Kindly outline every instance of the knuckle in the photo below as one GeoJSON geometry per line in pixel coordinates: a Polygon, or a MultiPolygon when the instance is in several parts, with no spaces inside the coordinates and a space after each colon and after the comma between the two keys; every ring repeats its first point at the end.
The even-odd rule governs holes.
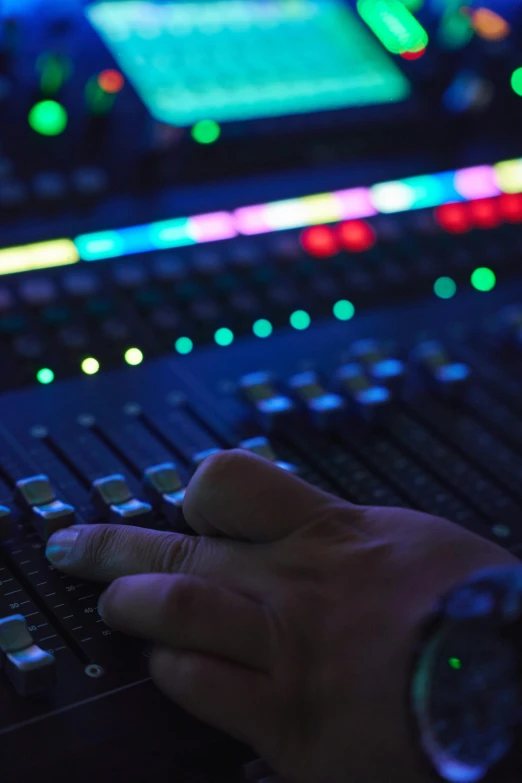
{"type": "Polygon", "coordinates": [[[199,547],[200,538],[194,537],[186,537],[176,536],[167,532],[156,537],[152,541],[150,556],[151,571],[163,573],[177,573],[181,571],[185,573],[195,570],[196,553],[199,547]]]}
{"type": "Polygon", "coordinates": [[[118,549],[118,543],[121,539],[122,533],[120,528],[107,525],[93,526],[86,540],[84,554],[85,559],[96,568],[102,568],[110,563],[118,549]]]}

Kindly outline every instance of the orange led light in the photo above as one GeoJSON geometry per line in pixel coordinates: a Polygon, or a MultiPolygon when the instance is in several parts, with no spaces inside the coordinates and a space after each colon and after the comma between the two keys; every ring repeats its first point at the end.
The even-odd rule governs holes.
{"type": "Polygon", "coordinates": [[[473,13],[472,18],[472,25],[477,34],[484,39],[492,41],[498,41],[503,40],[508,37],[511,31],[509,23],[492,10],[485,8],[480,8],[473,13]]]}
{"type": "Polygon", "coordinates": [[[124,76],[118,71],[111,69],[107,69],[100,73],[97,80],[100,88],[105,92],[111,94],[117,94],[123,89],[125,82],[124,76]]]}

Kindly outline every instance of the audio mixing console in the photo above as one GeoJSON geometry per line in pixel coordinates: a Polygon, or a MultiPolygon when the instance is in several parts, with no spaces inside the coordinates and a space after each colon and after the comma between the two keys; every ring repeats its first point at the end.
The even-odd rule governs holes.
{"type": "Polygon", "coordinates": [[[182,511],[185,488],[198,465],[215,450],[245,448],[356,504],[411,507],[445,517],[522,555],[522,102],[521,15],[517,3],[449,0],[230,0],[166,2],[0,0],[0,613],[0,778],[3,783],[24,783],[28,780],[238,782],[251,752],[186,716],[155,690],[148,675],[148,645],[107,628],[96,609],[102,587],[58,573],[44,557],[49,534],[68,525],[107,522],[189,533],[182,511]]]}

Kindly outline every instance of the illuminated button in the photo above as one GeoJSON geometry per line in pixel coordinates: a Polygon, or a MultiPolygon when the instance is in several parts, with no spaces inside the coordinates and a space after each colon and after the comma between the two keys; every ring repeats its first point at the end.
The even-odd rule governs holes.
{"type": "Polygon", "coordinates": [[[113,279],[117,285],[123,288],[138,288],[146,283],[147,279],[147,274],[143,265],[133,262],[127,262],[123,264],[115,264],[112,270],[113,279]]]}
{"type": "Polygon", "coordinates": [[[72,350],[80,350],[85,348],[89,341],[89,333],[83,327],[70,326],[72,327],[67,327],[61,330],[58,335],[60,342],[66,347],[72,350]]]}
{"type": "Polygon", "coordinates": [[[28,359],[35,358],[42,355],[45,351],[45,344],[41,339],[33,335],[22,335],[14,339],[13,346],[18,355],[28,359]]]}
{"type": "Polygon", "coordinates": [[[118,342],[128,339],[130,332],[129,328],[125,322],[118,318],[109,318],[102,323],[101,330],[104,336],[111,341],[118,342]]]}
{"type": "Polygon", "coordinates": [[[2,286],[0,289],[0,313],[6,312],[12,308],[14,304],[14,297],[11,291],[6,287],[2,286]]]}
{"type": "Polygon", "coordinates": [[[43,277],[35,277],[23,281],[20,285],[18,291],[20,297],[25,303],[36,306],[48,304],[57,298],[57,288],[55,284],[51,279],[43,277]]]}
{"type": "Polygon", "coordinates": [[[292,464],[279,460],[270,442],[267,438],[262,436],[242,441],[239,445],[239,448],[261,457],[271,462],[281,468],[289,472],[298,473],[297,468],[292,464]]]}
{"type": "Polygon", "coordinates": [[[72,181],[75,188],[80,195],[87,196],[97,196],[107,189],[108,183],[108,178],[106,173],[103,169],[93,166],[91,167],[84,167],[76,169],[72,174],[72,181]]]}
{"type": "Polygon", "coordinates": [[[0,182],[0,206],[6,209],[15,209],[22,206],[26,203],[28,196],[27,188],[24,183],[17,180],[9,180],[5,182],[0,182]]]}
{"type": "Polygon", "coordinates": [[[67,186],[65,178],[58,172],[43,172],[33,177],[33,190],[37,198],[42,202],[51,203],[59,201],[65,198],[67,194],[67,186]]]}
{"type": "Polygon", "coordinates": [[[373,419],[390,405],[392,398],[389,389],[385,386],[376,384],[367,374],[360,363],[351,363],[338,369],[337,378],[341,390],[349,399],[364,418],[373,419]]]}
{"type": "Polygon", "coordinates": [[[55,677],[55,658],[49,653],[44,651],[34,643],[25,619],[22,615],[11,615],[0,620],[0,667],[5,673],[20,696],[25,697],[43,692],[53,685],[55,677]]]}
{"type": "Polygon", "coordinates": [[[96,359],[92,357],[87,357],[89,358],[84,359],[81,364],[81,368],[84,373],[88,375],[94,375],[98,372],[100,368],[100,364],[96,359]]]}
{"type": "Polygon", "coordinates": [[[165,463],[148,468],[143,474],[143,486],[147,497],[155,508],[164,515],[172,528],[179,532],[186,532],[187,527],[182,514],[182,505],[186,491],[177,467],[174,463],[165,463]]]}
{"type": "Polygon", "coordinates": [[[59,500],[47,476],[43,474],[17,481],[14,496],[15,503],[22,509],[31,514],[31,522],[39,535],[45,542],[56,531],[71,526],[75,521],[75,511],[72,506],[59,500]]]}
{"type": "Polygon", "coordinates": [[[152,265],[152,273],[155,278],[162,281],[177,281],[185,278],[188,273],[187,266],[181,258],[171,253],[164,253],[154,259],[152,265]]]}
{"type": "Polygon", "coordinates": [[[352,345],[352,351],[355,358],[361,362],[373,380],[380,384],[389,386],[395,390],[399,389],[405,378],[405,365],[401,360],[387,356],[385,352],[376,340],[369,339],[358,341],[352,345]]]}
{"type": "Polygon", "coordinates": [[[442,344],[436,341],[426,341],[418,346],[414,352],[413,356],[427,381],[445,395],[452,397],[463,393],[471,374],[469,366],[463,363],[452,361],[442,344]]]}
{"type": "Polygon", "coordinates": [[[86,297],[95,293],[98,289],[100,285],[100,280],[97,275],[89,271],[79,270],[65,274],[61,282],[63,287],[67,294],[74,297],[86,297]]]}
{"type": "Polygon", "coordinates": [[[254,408],[262,426],[270,431],[295,411],[295,405],[289,397],[279,394],[273,380],[267,372],[256,372],[244,376],[240,379],[239,386],[245,398],[254,408]]]}
{"type": "Polygon", "coordinates": [[[93,483],[91,491],[91,500],[94,506],[105,515],[109,514],[111,522],[147,525],[152,513],[152,506],[133,497],[123,475],[115,474],[97,480],[93,483]]]}
{"type": "Polygon", "coordinates": [[[293,393],[306,408],[308,413],[315,425],[322,429],[328,428],[335,425],[345,410],[345,401],[338,395],[327,392],[317,373],[312,371],[307,371],[294,376],[288,381],[293,393]]]}

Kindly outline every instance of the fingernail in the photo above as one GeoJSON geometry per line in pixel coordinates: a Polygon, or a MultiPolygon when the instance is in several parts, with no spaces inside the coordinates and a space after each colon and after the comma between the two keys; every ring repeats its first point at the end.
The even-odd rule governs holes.
{"type": "Polygon", "coordinates": [[[104,599],[106,594],[105,590],[100,596],[98,602],[98,608],[97,606],[99,616],[103,619],[103,607],[104,599]]]}
{"type": "Polygon", "coordinates": [[[46,557],[54,564],[62,563],[66,559],[78,537],[80,532],[71,528],[58,531],[49,538],[46,549],[46,557]]]}

